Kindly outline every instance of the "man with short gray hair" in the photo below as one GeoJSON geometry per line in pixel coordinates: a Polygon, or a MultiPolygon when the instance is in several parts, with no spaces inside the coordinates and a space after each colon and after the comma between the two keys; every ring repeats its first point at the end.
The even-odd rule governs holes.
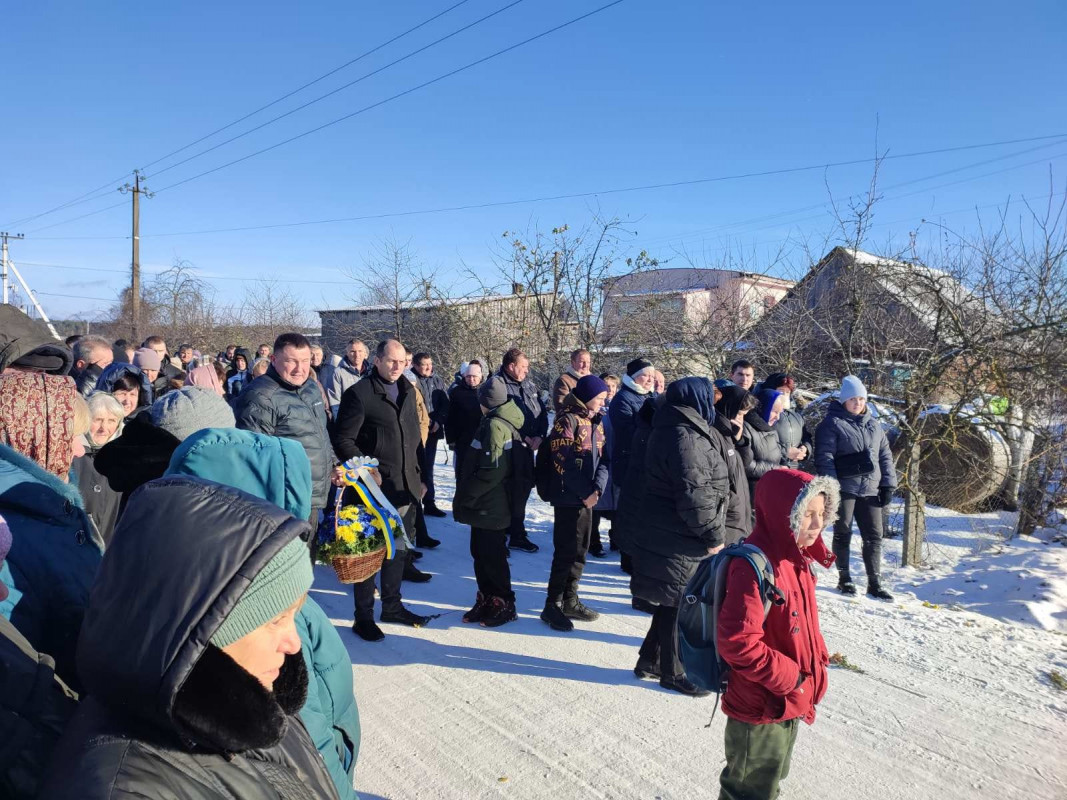
{"type": "Polygon", "coordinates": [[[334,368],[329,385],[325,385],[328,402],[331,408],[333,416],[336,420],[341,399],[347,389],[354,385],[362,378],[370,374],[372,364],[368,361],[369,351],[365,343],[357,339],[351,339],[347,344],[345,353],[339,364],[334,368]]]}
{"type": "Polygon", "coordinates": [[[98,379],[103,370],[113,362],[113,353],[112,348],[108,341],[100,336],[90,335],[81,336],[73,345],[73,354],[74,362],[72,366],[70,375],[75,381],[78,390],[83,396],[87,396],[94,391],[98,379]]]}

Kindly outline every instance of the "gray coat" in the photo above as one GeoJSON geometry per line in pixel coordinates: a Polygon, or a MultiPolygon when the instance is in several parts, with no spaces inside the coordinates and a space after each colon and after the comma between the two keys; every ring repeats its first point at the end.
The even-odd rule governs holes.
{"type": "Polygon", "coordinates": [[[329,384],[323,384],[326,391],[329,404],[335,418],[343,395],[346,390],[357,383],[361,378],[366,377],[369,372],[367,368],[369,362],[364,361],[364,369],[358,371],[346,358],[342,358],[339,364],[333,367],[330,373],[329,384]]]}
{"type": "Polygon", "coordinates": [[[272,364],[266,374],[257,378],[243,390],[238,398],[235,410],[237,428],[295,440],[301,443],[310,461],[312,478],[312,507],[323,508],[326,504],[329,487],[329,476],[336,461],[327,430],[327,418],[319,383],[311,376],[299,388],[283,381],[272,364]]]}
{"type": "Polygon", "coordinates": [[[859,416],[850,414],[837,400],[833,400],[824,419],[817,428],[815,436],[815,461],[817,474],[829,476],[839,480],[842,494],[857,497],[869,497],[877,495],[880,487],[895,488],[897,483],[892,453],[886,436],[880,424],[872,415],[869,409],[859,416]],[[838,471],[838,459],[858,454],[866,451],[874,470],[866,474],[848,477],[840,477],[838,471]]]}

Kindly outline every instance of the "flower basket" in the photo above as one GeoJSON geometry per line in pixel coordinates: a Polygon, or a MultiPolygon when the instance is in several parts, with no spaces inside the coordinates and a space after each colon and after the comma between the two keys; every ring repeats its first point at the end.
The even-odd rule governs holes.
{"type": "Polygon", "coordinates": [[[335,503],[326,513],[318,531],[318,555],[321,562],[332,566],[340,582],[347,584],[358,583],[373,577],[381,568],[384,561],[394,555],[394,535],[404,536],[402,522],[395,510],[381,494],[369,471],[376,463],[349,462],[344,465],[343,487],[337,493],[335,503]]]}
{"type": "Polygon", "coordinates": [[[385,558],[386,549],[384,545],[370,552],[360,555],[340,555],[331,557],[330,562],[340,582],[346,584],[360,583],[374,576],[381,568],[385,558]]]}

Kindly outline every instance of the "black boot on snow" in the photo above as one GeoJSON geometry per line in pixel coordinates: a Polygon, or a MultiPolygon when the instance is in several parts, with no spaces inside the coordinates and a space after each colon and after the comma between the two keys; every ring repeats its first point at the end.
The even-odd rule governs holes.
{"type": "Polygon", "coordinates": [[[385,635],[373,620],[358,620],[353,623],[352,629],[363,641],[373,642],[384,640],[385,635]]]}
{"type": "Polygon", "coordinates": [[[462,618],[463,623],[476,623],[481,621],[488,610],[488,599],[480,590],[476,596],[476,600],[474,605],[462,618]]]}
{"type": "Polygon", "coordinates": [[[852,581],[848,573],[841,573],[837,587],[838,591],[843,595],[852,596],[856,594],[856,586],[852,581]]]}
{"type": "Polygon", "coordinates": [[[894,599],[892,595],[880,586],[879,581],[868,581],[867,594],[870,598],[886,601],[891,601],[894,599]]]}
{"type": "Polygon", "coordinates": [[[660,682],[660,687],[694,697],[706,697],[712,693],[707,690],[699,688],[693,684],[683,675],[671,677],[661,677],[660,682]]]}
{"type": "Polygon", "coordinates": [[[658,663],[639,659],[634,669],[635,676],[642,680],[660,680],[661,674],[658,663]]]}
{"type": "Polygon", "coordinates": [[[573,630],[573,623],[567,618],[559,604],[548,601],[540,615],[540,619],[547,624],[554,630],[562,632],[569,632],[573,630]]]}
{"type": "Polygon", "coordinates": [[[585,606],[576,595],[572,597],[565,598],[562,607],[563,614],[570,619],[588,622],[598,620],[600,613],[585,606]]]}
{"type": "Polygon", "coordinates": [[[514,602],[497,597],[491,597],[487,605],[485,613],[480,621],[482,626],[491,628],[500,626],[517,619],[517,615],[514,602]]]}
{"type": "Polygon", "coordinates": [[[401,606],[399,609],[390,611],[383,610],[380,616],[380,620],[385,623],[393,623],[406,625],[417,628],[422,627],[429,623],[430,618],[416,614],[401,606]]]}

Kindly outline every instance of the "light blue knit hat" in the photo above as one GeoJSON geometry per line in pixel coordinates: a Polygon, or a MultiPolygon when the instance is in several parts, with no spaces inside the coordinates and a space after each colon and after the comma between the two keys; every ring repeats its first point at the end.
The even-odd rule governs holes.
{"type": "Polygon", "coordinates": [[[860,397],[865,399],[869,396],[866,387],[858,377],[852,375],[848,375],[843,379],[839,394],[839,401],[841,404],[854,397],[860,397]]]}

